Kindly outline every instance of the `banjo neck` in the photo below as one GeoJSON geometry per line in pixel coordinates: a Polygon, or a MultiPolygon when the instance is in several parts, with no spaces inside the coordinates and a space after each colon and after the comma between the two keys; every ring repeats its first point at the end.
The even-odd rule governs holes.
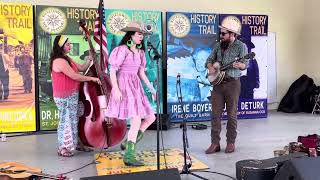
{"type": "Polygon", "coordinates": [[[251,52],[247,54],[242,57],[238,58],[236,58],[232,61],[228,63],[227,64],[222,66],[220,69],[220,71],[223,71],[227,69],[231,66],[232,66],[233,63],[237,61],[243,62],[245,59],[250,59],[254,57],[255,57],[255,53],[253,52],[251,52]]]}

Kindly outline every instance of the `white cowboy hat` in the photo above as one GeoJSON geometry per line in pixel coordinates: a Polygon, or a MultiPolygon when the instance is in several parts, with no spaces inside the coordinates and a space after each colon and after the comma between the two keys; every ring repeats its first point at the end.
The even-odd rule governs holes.
{"type": "Polygon", "coordinates": [[[241,27],[242,25],[239,19],[235,16],[229,16],[225,17],[222,21],[220,26],[219,24],[219,28],[224,29],[231,32],[236,33],[238,35],[242,35],[240,34],[241,32],[241,27]]]}
{"type": "Polygon", "coordinates": [[[121,31],[126,32],[132,31],[135,32],[147,33],[144,29],[141,23],[139,22],[133,21],[129,23],[125,28],[121,29],[121,31]]]}

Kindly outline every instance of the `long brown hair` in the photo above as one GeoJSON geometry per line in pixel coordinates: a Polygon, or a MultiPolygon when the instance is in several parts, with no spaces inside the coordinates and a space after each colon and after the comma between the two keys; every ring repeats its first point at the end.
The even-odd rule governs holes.
{"type": "Polygon", "coordinates": [[[61,37],[61,35],[57,35],[54,40],[52,51],[50,55],[50,68],[51,72],[52,70],[53,61],[58,58],[61,58],[66,60],[69,64],[71,67],[71,60],[65,53],[63,47],[65,46],[60,47],[58,43],[61,37]]]}
{"type": "MultiPolygon", "coordinates": [[[[127,45],[127,42],[132,38],[130,37],[136,33],[133,31],[130,31],[126,32],[126,33],[122,39],[119,44],[119,46],[123,45],[127,45]]],[[[144,40],[141,42],[142,46],[140,49],[144,51],[145,51],[145,47],[144,40]]]]}

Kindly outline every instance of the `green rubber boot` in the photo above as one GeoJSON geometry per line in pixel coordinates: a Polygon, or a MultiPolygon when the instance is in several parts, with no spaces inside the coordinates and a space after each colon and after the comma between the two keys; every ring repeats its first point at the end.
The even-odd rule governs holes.
{"type": "MultiPolygon", "coordinates": [[[[143,137],[143,133],[140,129],[138,132],[136,143],[138,143],[143,137]]],[[[120,146],[121,150],[125,150],[126,149],[127,139],[123,142],[122,142],[120,146]]]]}
{"type": "Polygon", "coordinates": [[[126,144],[126,151],[124,155],[124,159],[123,160],[125,165],[128,166],[143,166],[144,164],[140,162],[136,159],[136,154],[135,149],[136,151],[135,143],[131,142],[133,141],[128,141],[126,144]]]}

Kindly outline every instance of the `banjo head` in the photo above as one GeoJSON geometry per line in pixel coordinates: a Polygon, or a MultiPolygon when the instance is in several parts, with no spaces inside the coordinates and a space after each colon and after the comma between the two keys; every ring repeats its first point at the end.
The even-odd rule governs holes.
{"type": "Polygon", "coordinates": [[[225,76],[225,72],[223,71],[219,72],[219,73],[215,79],[215,80],[210,83],[214,85],[219,85],[223,80],[225,76]]]}
{"type": "Polygon", "coordinates": [[[207,76],[209,82],[211,83],[217,78],[217,74],[208,74],[208,78],[207,76]]]}
{"type": "Polygon", "coordinates": [[[210,83],[214,82],[220,74],[221,72],[222,71],[218,70],[214,73],[208,73],[207,78],[210,83]]]}

